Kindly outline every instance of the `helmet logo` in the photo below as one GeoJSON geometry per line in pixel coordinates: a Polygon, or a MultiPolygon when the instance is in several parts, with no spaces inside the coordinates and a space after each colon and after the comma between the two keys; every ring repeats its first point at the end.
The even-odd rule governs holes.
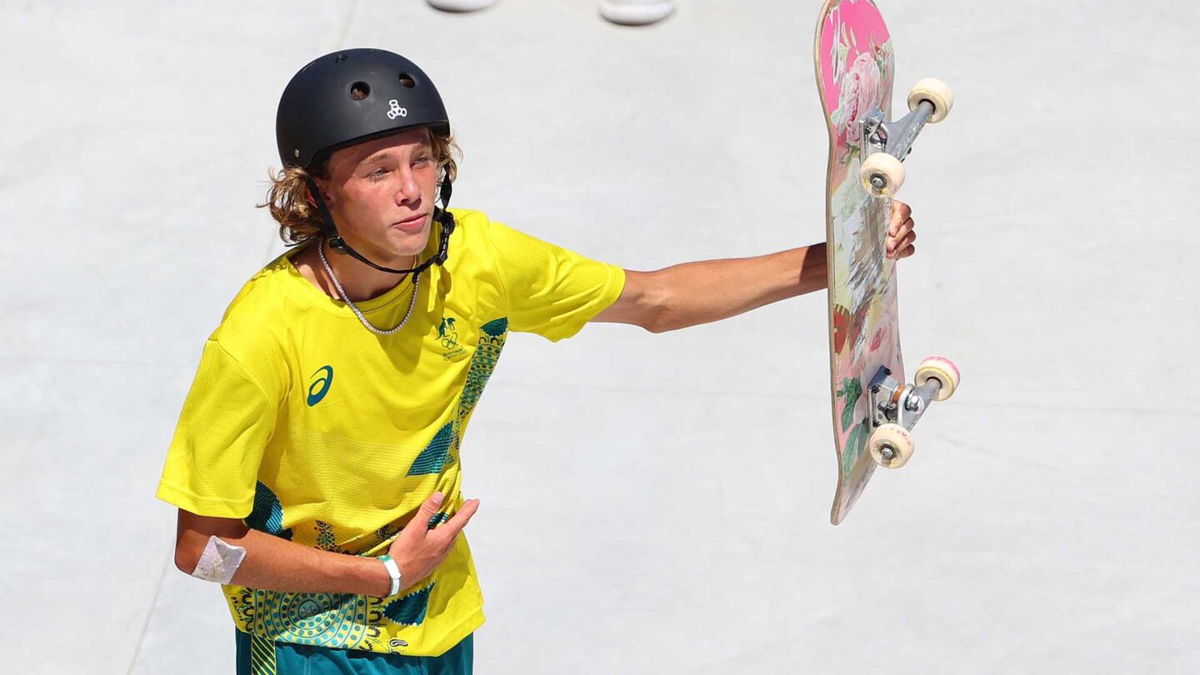
{"type": "Polygon", "coordinates": [[[390,119],[394,120],[400,117],[406,117],[408,113],[407,109],[400,107],[398,100],[392,99],[388,101],[390,108],[387,115],[390,119]]]}

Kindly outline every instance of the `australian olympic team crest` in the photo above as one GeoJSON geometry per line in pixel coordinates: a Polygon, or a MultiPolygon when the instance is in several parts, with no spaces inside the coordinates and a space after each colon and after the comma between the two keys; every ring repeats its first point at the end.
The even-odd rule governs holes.
{"type": "Polygon", "coordinates": [[[459,345],[459,335],[457,329],[457,319],[448,316],[443,318],[437,330],[437,340],[442,352],[442,357],[448,361],[457,361],[466,356],[466,350],[459,345]]]}

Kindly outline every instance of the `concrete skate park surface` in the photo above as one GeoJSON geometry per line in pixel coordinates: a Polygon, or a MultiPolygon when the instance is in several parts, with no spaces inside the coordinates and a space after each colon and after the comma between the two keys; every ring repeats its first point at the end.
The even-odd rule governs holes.
{"type": "MultiPolygon", "coordinates": [[[[916,456],[902,471],[879,473],[842,527],[827,523],[836,475],[830,425],[825,294],[792,299],[725,322],[657,336],[627,326],[595,325],[557,346],[533,336],[513,336],[465,442],[466,494],[483,502],[468,530],[484,586],[489,622],[476,635],[477,673],[928,673],[1195,672],[1200,666],[1197,457],[1196,347],[1200,320],[1194,166],[1200,143],[1190,130],[1200,58],[1190,46],[1200,10],[1180,3],[936,3],[894,0],[881,3],[896,45],[898,97],[921,76],[940,76],[956,89],[955,112],[919,138],[901,197],[915,207],[918,254],[899,264],[903,343],[910,365],[933,352],[953,357],[964,373],[959,393],[920,423],[916,456]]],[[[480,14],[450,15],[408,2],[98,3],[8,2],[1,9],[0,201],[4,387],[0,388],[0,509],[9,524],[0,545],[5,673],[180,674],[233,673],[233,629],[217,588],[177,572],[172,561],[175,510],[153,497],[167,444],[206,337],[245,278],[282,249],[260,201],[275,157],[274,108],[286,79],[312,57],[346,46],[380,46],[419,62],[441,88],[465,155],[453,202],[567,247],[636,270],[691,260],[761,254],[823,240],[826,139],[810,61],[818,2],[685,0],[668,21],[643,29],[605,24],[591,1],[505,0],[480,14]]]]}

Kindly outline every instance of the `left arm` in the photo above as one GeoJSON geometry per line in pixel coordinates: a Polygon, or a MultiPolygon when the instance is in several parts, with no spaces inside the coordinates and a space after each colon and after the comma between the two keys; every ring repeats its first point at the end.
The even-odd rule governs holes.
{"type": "MultiPolygon", "coordinates": [[[[677,265],[652,272],[627,271],[625,288],[616,302],[598,314],[592,321],[626,323],[640,326],[651,332],[658,333],[729,318],[777,301],[827,288],[826,244],[822,243],[757,257],[694,262],[677,265]]],[[[916,235],[910,207],[898,201],[893,203],[892,221],[888,229],[887,256],[893,258],[904,258],[913,254],[916,235]]]]}
{"type": "Polygon", "coordinates": [[[627,271],[625,288],[618,300],[595,317],[592,321],[626,323],[640,326],[651,332],[659,333],[728,318],[774,302],[824,288],[827,284],[825,247],[823,243],[752,258],[716,260],[686,263],[651,272],[627,271]]]}

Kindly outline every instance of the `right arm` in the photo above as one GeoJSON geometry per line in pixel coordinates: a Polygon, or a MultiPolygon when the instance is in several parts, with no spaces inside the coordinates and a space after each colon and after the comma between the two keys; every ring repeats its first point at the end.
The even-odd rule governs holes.
{"type": "MultiPolygon", "coordinates": [[[[390,578],[383,564],[376,558],[340,554],[312,548],[249,528],[241,520],[201,516],[179,509],[174,564],[188,575],[194,571],[211,536],[215,536],[227,544],[243,548],[246,554],[230,582],[236,585],[259,589],[286,592],[345,593],[385,597],[390,587],[390,578]]],[[[478,500],[468,500],[455,516],[432,531],[426,526],[441,504],[441,494],[436,494],[423,503],[418,512],[390,545],[389,552],[401,570],[401,590],[410,588],[429,576],[449,552],[455,539],[478,508],[478,500]]]]}

